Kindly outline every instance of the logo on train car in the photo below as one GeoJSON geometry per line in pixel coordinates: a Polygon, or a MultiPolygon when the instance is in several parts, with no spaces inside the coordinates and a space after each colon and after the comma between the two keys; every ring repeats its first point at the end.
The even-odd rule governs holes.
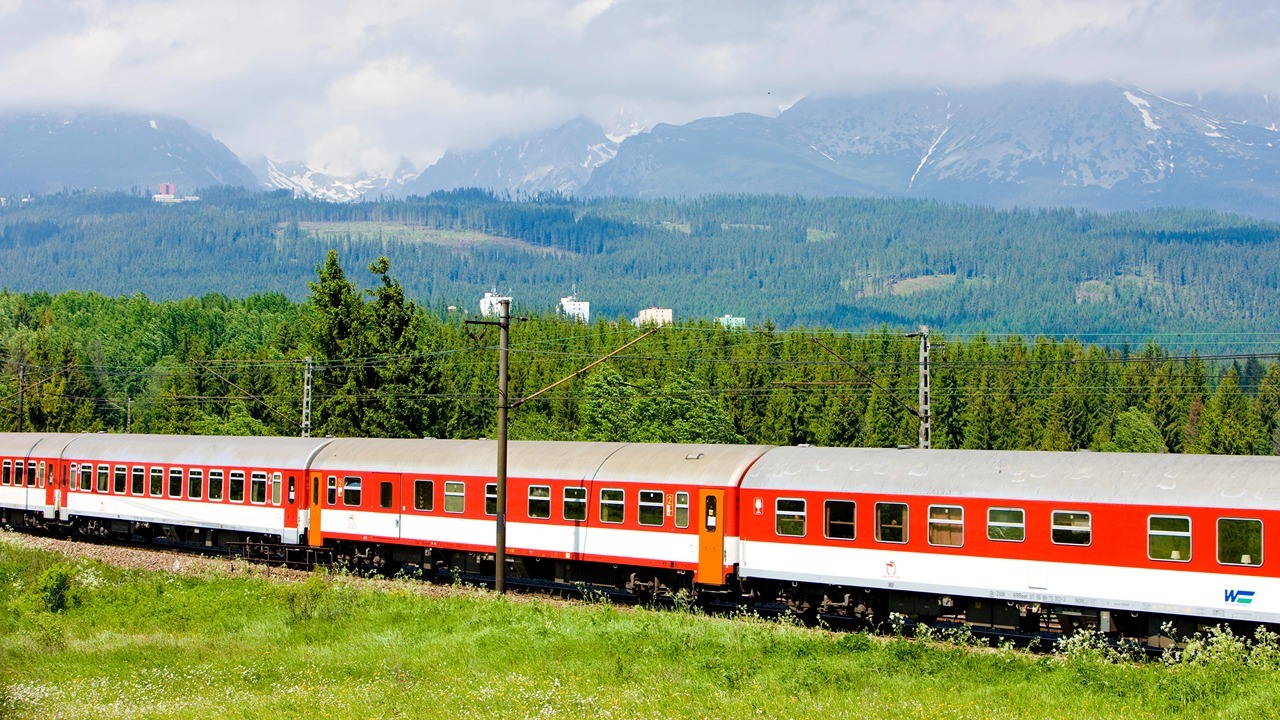
{"type": "Polygon", "coordinates": [[[1224,602],[1245,605],[1251,604],[1255,591],[1227,589],[1224,592],[1224,602]]]}

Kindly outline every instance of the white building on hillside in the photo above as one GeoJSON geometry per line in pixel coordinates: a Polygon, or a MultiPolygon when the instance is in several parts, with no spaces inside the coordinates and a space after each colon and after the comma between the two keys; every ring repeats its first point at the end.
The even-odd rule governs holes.
{"type": "Polygon", "coordinates": [[[499,312],[499,303],[504,300],[509,303],[512,299],[511,297],[497,295],[496,292],[486,292],[480,302],[480,312],[483,317],[497,316],[499,312]]]}
{"type": "Polygon", "coordinates": [[[579,300],[574,293],[569,296],[561,299],[561,311],[566,316],[580,321],[585,324],[590,323],[590,302],[579,300]]]}
{"type": "Polygon", "coordinates": [[[637,317],[632,319],[633,324],[638,327],[649,324],[658,325],[671,325],[673,322],[673,311],[669,308],[650,307],[640,311],[637,317]]]}

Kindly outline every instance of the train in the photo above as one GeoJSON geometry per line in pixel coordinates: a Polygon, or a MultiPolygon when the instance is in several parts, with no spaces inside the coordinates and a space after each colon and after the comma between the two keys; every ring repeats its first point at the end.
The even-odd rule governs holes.
{"type": "MultiPolygon", "coordinates": [[[[551,587],[607,588],[642,598],[684,597],[784,607],[800,615],[844,617],[876,624],[895,617],[926,623],[954,620],[979,629],[1016,633],[1091,629],[1158,647],[1209,624],[1280,625],[1280,531],[1280,470],[1280,458],[1200,455],[538,441],[513,441],[507,445],[506,577],[551,587]]],[[[283,562],[337,561],[364,568],[483,578],[495,574],[496,440],[164,436],[124,434],[0,433],[0,519],[9,527],[243,552],[283,562]]]]}

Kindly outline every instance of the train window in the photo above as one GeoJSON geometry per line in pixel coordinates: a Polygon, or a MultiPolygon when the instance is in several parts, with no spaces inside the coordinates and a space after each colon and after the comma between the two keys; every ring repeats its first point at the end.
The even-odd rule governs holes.
{"type": "Polygon", "coordinates": [[[11,485],[12,471],[12,462],[9,460],[4,460],[2,464],[0,464],[0,485],[11,485]]]}
{"type": "Polygon", "coordinates": [[[140,495],[144,494],[145,484],[145,470],[141,467],[133,467],[131,473],[131,493],[135,495],[140,495]]]}
{"type": "Polygon", "coordinates": [[[497,483],[489,483],[485,485],[485,515],[496,516],[498,504],[497,491],[497,483]]]}
{"type": "Polygon", "coordinates": [[[149,489],[150,495],[157,496],[163,494],[163,484],[164,472],[163,468],[154,467],[150,469],[149,478],[149,489]]]}
{"type": "Polygon", "coordinates": [[[1253,519],[1219,518],[1217,522],[1218,562],[1225,565],[1259,566],[1263,563],[1262,546],[1263,526],[1261,520],[1253,519]]]}
{"type": "MultiPolygon", "coordinates": [[[[280,505],[281,501],[282,485],[282,477],[281,473],[277,472],[272,474],[271,479],[271,503],[274,505],[280,505]]],[[[290,493],[292,497],[292,490],[293,478],[290,478],[290,493]]]]}
{"type": "Polygon", "coordinates": [[[529,487],[528,494],[528,517],[536,519],[549,519],[551,514],[551,487],[543,485],[534,485],[529,487]]]}
{"type": "Polygon", "coordinates": [[[110,470],[108,465],[97,465],[97,492],[104,493],[108,492],[109,486],[109,478],[110,470]]]}
{"type": "Polygon", "coordinates": [[[686,492],[677,492],[675,495],[675,524],[677,528],[686,528],[689,526],[690,508],[690,495],[686,492]]]}
{"type": "Polygon", "coordinates": [[[806,501],[802,499],[789,499],[781,498],[776,501],[775,528],[776,534],[783,536],[803,537],[806,533],[806,501]]]}
{"type": "Polygon", "coordinates": [[[79,469],[78,463],[70,463],[69,468],[68,487],[72,490],[77,489],[77,482],[76,478],[78,475],[79,469]]]}
{"type": "MultiPolygon", "coordinates": [[[[26,482],[27,486],[32,487],[37,486],[37,464],[33,461],[29,461],[27,464],[26,482]]],[[[43,463],[39,464],[43,467],[43,463]]],[[[40,475],[44,475],[42,471],[40,475]]]]}
{"type": "Polygon", "coordinates": [[[623,523],[625,518],[625,492],[621,489],[602,489],[600,496],[600,521],[606,523],[623,523]]]}
{"type": "Polygon", "coordinates": [[[989,540],[996,541],[1021,542],[1025,541],[1025,513],[1023,509],[1009,508],[989,508],[987,514],[987,536],[989,540]]]}
{"type": "Polygon", "coordinates": [[[327,483],[326,500],[328,505],[333,506],[337,504],[337,480],[336,476],[328,476],[327,483]]]}
{"type": "Polygon", "coordinates": [[[361,505],[362,499],[362,482],[361,478],[353,476],[344,476],[342,485],[343,505],[348,506],[357,507],[361,505]]]}
{"type": "Polygon", "coordinates": [[[311,483],[312,496],[310,503],[312,507],[317,507],[321,505],[320,498],[321,498],[320,491],[320,476],[313,476],[311,483]]]}
{"type": "Polygon", "coordinates": [[[255,471],[250,474],[250,484],[249,488],[250,496],[250,502],[256,504],[265,504],[267,495],[267,473],[255,471]]]}
{"type": "Polygon", "coordinates": [[[959,547],[963,545],[963,508],[958,506],[929,506],[928,541],[930,545],[948,547],[959,547]]]}
{"type": "Polygon", "coordinates": [[[47,475],[46,474],[46,464],[44,461],[40,461],[38,465],[38,471],[35,484],[30,481],[30,477],[32,468],[30,463],[28,471],[29,479],[28,485],[35,485],[39,487],[44,487],[47,475]]]}
{"type": "Polygon", "coordinates": [[[80,489],[83,491],[91,491],[93,487],[93,466],[90,464],[83,464],[80,468],[80,489]]]}
{"type": "Polygon", "coordinates": [[[245,480],[245,473],[242,471],[230,471],[228,478],[228,500],[231,502],[244,502],[245,480]]]}
{"type": "Polygon", "coordinates": [[[717,496],[708,494],[705,498],[704,519],[704,528],[706,533],[717,533],[718,521],[718,509],[717,496]]]}
{"type": "Polygon", "coordinates": [[[908,539],[907,525],[908,515],[908,505],[901,503],[877,503],[875,507],[876,523],[875,530],[876,540],[885,543],[906,543],[908,539]]]}
{"type": "Polygon", "coordinates": [[[421,511],[432,511],[434,507],[434,482],[430,480],[417,479],[414,485],[414,509],[421,511]]]}
{"type": "Polygon", "coordinates": [[[1052,513],[1051,537],[1053,544],[1079,545],[1086,546],[1091,544],[1091,516],[1089,512],[1069,511],[1056,511],[1052,513]]]}
{"type": "Polygon", "coordinates": [[[381,481],[379,491],[379,502],[381,508],[391,508],[393,503],[393,483],[390,481],[381,481]]]}
{"type": "Polygon", "coordinates": [[[831,539],[854,540],[856,535],[856,503],[850,501],[828,500],[824,502],[824,515],[825,537],[831,539]]]}
{"type": "Polygon", "coordinates": [[[183,482],[183,471],[179,468],[170,468],[169,475],[168,496],[178,498],[182,496],[183,482]]]}
{"type": "Polygon", "coordinates": [[[114,470],[114,475],[113,492],[117,494],[125,494],[127,485],[127,468],[124,466],[116,466],[114,470]]]}
{"type": "Polygon", "coordinates": [[[208,500],[222,501],[224,485],[224,471],[220,470],[210,470],[208,478],[208,500]]]}
{"type": "Polygon", "coordinates": [[[1175,561],[1188,562],[1191,558],[1191,518],[1183,516],[1153,516],[1148,517],[1148,557],[1153,560],[1175,561]]]}
{"type": "Polygon", "coordinates": [[[574,521],[587,521],[587,490],[582,487],[565,487],[563,495],[564,508],[563,512],[565,520],[574,521]]]}
{"type": "Polygon", "coordinates": [[[660,526],[664,523],[664,514],[665,500],[664,493],[660,491],[642,490],[639,494],[639,505],[638,520],[641,525],[660,526]]]}
{"type": "Polygon", "coordinates": [[[446,482],[444,486],[444,511],[448,513],[463,513],[465,510],[465,487],[464,482],[446,482]]]}
{"type": "Polygon", "coordinates": [[[192,469],[188,471],[187,477],[188,483],[187,494],[190,499],[201,499],[203,492],[203,471],[199,469],[192,469]]]}

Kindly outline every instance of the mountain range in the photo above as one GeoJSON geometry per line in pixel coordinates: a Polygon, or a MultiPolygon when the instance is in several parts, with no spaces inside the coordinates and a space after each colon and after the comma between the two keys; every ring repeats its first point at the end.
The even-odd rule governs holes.
{"type": "Polygon", "coordinates": [[[585,197],[688,197],[719,193],[757,193],[814,196],[915,197],[1007,208],[1072,206],[1104,211],[1183,205],[1280,220],[1280,104],[1265,96],[1217,94],[1175,100],[1127,84],[1114,83],[1007,85],[983,89],[894,91],[857,97],[807,97],[774,117],[746,114],[701,119],[682,125],[660,125],[628,137],[609,136],[602,127],[580,118],[552,130],[499,140],[485,149],[450,153],[420,172],[404,166],[392,176],[336,177],[295,162],[259,159],[250,171],[216,140],[176,120],[100,115],[60,118],[41,114],[0,119],[0,192],[48,192],[70,187],[129,187],[164,182],[274,187],[333,201],[405,196],[464,187],[480,187],[516,196],[550,192],[585,197]]]}

